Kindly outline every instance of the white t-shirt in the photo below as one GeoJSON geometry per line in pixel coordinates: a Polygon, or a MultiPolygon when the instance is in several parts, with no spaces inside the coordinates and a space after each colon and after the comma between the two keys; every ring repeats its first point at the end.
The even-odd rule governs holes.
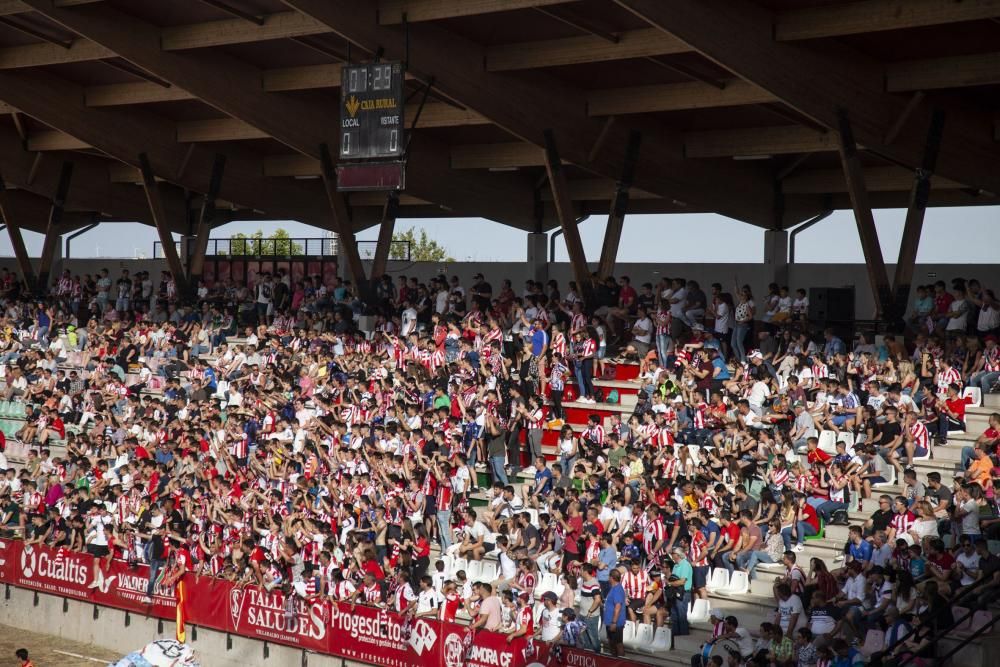
{"type": "Polygon", "coordinates": [[[798,614],[801,619],[804,612],[802,603],[798,595],[793,594],[785,601],[778,600],[778,610],[780,618],[780,626],[787,635],[790,620],[792,615],[798,614]]]}
{"type": "Polygon", "coordinates": [[[411,307],[402,311],[401,318],[401,336],[407,336],[416,331],[417,311],[411,307]]]}
{"type": "Polygon", "coordinates": [[[748,400],[751,405],[762,406],[767,398],[770,396],[770,390],[768,384],[762,381],[757,381],[752,385],[748,400]]]}
{"type": "Polygon", "coordinates": [[[652,321],[647,316],[635,322],[635,326],[643,329],[646,333],[642,335],[636,335],[635,339],[640,342],[648,344],[652,341],[652,333],[654,329],[652,321]]]}
{"type": "Polygon", "coordinates": [[[716,316],[714,328],[716,333],[727,333],[731,327],[731,308],[724,302],[719,302],[716,307],[716,316]]]}
{"type": "Polygon", "coordinates": [[[981,560],[979,554],[975,551],[971,556],[962,551],[956,555],[956,561],[963,566],[963,570],[960,582],[962,586],[968,586],[974,582],[975,578],[969,574],[970,570],[978,572],[981,560]]]}
{"type": "Polygon", "coordinates": [[[417,600],[417,606],[416,611],[418,614],[434,610],[440,607],[443,602],[443,597],[436,589],[432,588],[431,589],[423,590],[418,593],[417,600]]]}
{"type": "Polygon", "coordinates": [[[555,609],[551,611],[544,607],[540,615],[541,641],[553,641],[559,637],[561,632],[561,618],[559,609],[555,609]]]}

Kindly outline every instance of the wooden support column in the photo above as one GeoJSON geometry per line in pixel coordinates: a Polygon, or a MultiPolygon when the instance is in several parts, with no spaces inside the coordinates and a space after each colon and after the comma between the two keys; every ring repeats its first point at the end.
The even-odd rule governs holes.
{"type": "Polygon", "coordinates": [[[337,190],[336,171],[327,144],[323,144],[319,146],[321,168],[321,172],[331,212],[333,229],[338,235],[338,252],[343,254],[347,261],[347,268],[358,294],[364,298],[368,292],[368,283],[358,249],[354,232],[351,223],[346,203],[342,194],[337,190]]]}
{"type": "Polygon", "coordinates": [[[593,307],[593,285],[579,231],[566,177],[561,162],[553,131],[549,129],[544,131],[545,145],[545,166],[555,205],[576,282],[588,307],[593,307]]]}
{"type": "Polygon", "coordinates": [[[886,313],[892,302],[892,294],[885,265],[865,184],[863,171],[857,152],[857,147],[847,112],[841,108],[838,112],[840,139],[839,149],[842,166],[860,237],[865,258],[867,270],[876,308],[876,319],[886,313]]]}
{"type": "Polygon", "coordinates": [[[636,130],[632,130],[629,135],[621,176],[617,183],[611,204],[598,269],[598,278],[604,280],[613,274],[629,199],[629,192],[634,176],[642,134],[636,130]]]}
{"type": "Polygon", "coordinates": [[[216,210],[215,205],[221,184],[227,156],[223,154],[216,154],[213,164],[208,190],[205,195],[200,211],[194,239],[194,250],[189,260],[188,285],[192,290],[197,289],[197,285],[203,275],[205,258],[209,239],[216,210]]]}
{"type": "Polygon", "coordinates": [[[140,169],[144,189],[151,214],[158,233],[163,253],[175,282],[179,294],[187,294],[186,277],[176,248],[170,230],[161,193],[148,157],[145,153],[139,154],[140,169]]]}
{"type": "Polygon", "coordinates": [[[0,177],[0,209],[13,249],[21,273],[28,290],[33,290],[36,283],[34,271],[26,248],[18,221],[18,213],[11,205],[4,181],[0,177]]]}
{"type": "Polygon", "coordinates": [[[59,229],[72,177],[74,167],[73,163],[68,161],[63,163],[58,181],[56,194],[51,207],[45,234],[35,289],[39,294],[43,294],[47,291],[55,253],[61,243],[61,235],[59,229]]]}
{"type": "Polygon", "coordinates": [[[383,212],[383,216],[373,260],[370,278],[372,286],[384,276],[391,248],[395,222],[399,207],[399,191],[395,190],[389,193],[383,212]]]}
{"type": "Polygon", "coordinates": [[[918,248],[931,185],[931,177],[936,167],[942,136],[945,116],[943,111],[935,110],[932,115],[920,168],[916,170],[907,211],[899,254],[895,270],[892,290],[894,299],[892,318],[897,325],[901,325],[908,301],[918,248]]]}

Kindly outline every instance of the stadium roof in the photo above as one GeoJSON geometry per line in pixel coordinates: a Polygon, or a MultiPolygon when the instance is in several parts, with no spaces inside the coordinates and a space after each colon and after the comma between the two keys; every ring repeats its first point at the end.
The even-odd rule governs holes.
{"type": "MultiPolygon", "coordinates": [[[[209,185],[215,154],[227,157],[219,197],[248,216],[296,219],[324,227],[330,210],[319,174],[318,145],[337,144],[340,64],[381,57],[409,62],[411,111],[431,77],[434,84],[414,136],[400,216],[482,216],[531,231],[557,225],[544,168],[544,129],[554,131],[576,214],[606,212],[622,168],[629,131],[642,132],[629,212],[713,211],[763,227],[780,227],[831,206],[850,205],[838,156],[837,111],[844,108],[852,124],[873,205],[906,207],[933,109],[947,114],[930,204],[993,204],[1000,187],[997,110],[1000,76],[1000,2],[984,0],[867,0],[859,3],[818,0],[371,0],[0,0],[0,170],[7,184],[37,195],[42,219],[27,218],[22,226],[43,230],[62,164],[69,154],[76,165],[65,209],[149,222],[150,215],[137,170],[139,152],[147,153],[156,176],[172,186],[162,188],[176,232],[184,229],[184,207],[195,208],[209,185]]],[[[385,195],[363,193],[346,196],[355,229],[375,224],[381,216],[385,195]]]]}

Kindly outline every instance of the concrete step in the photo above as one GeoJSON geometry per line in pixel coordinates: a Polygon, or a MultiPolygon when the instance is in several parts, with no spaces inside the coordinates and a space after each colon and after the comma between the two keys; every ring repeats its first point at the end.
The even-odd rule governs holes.
{"type": "Polygon", "coordinates": [[[992,393],[983,395],[983,407],[990,408],[994,410],[1000,410],[1000,393],[992,393]]]}

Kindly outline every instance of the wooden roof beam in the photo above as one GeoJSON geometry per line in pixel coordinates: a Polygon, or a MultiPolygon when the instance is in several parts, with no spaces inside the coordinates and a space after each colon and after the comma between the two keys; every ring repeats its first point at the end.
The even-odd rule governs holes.
{"type": "Polygon", "coordinates": [[[780,13],[775,21],[773,30],[775,39],[779,41],[812,39],[946,24],[1000,17],[1000,2],[995,0],[862,0],[857,2],[836,3],[790,10],[780,13]]]}
{"type": "Polygon", "coordinates": [[[379,25],[378,9],[346,0],[281,0],[286,5],[323,22],[342,37],[369,50],[382,46],[386,59],[402,58],[407,45],[410,64],[422,78],[433,76],[437,93],[479,113],[516,137],[540,147],[545,144],[543,129],[554,128],[563,159],[609,179],[619,177],[630,130],[643,130],[643,149],[636,171],[635,186],[677,199],[716,205],[724,215],[766,226],[773,221],[773,193],[769,175],[757,167],[744,164],[702,166],[682,159],[680,139],[661,125],[639,118],[620,119],[605,132],[603,120],[586,115],[586,91],[558,79],[539,73],[530,77],[517,77],[482,70],[486,49],[481,45],[436,23],[409,23],[405,40],[402,30],[379,25]],[[601,149],[591,154],[591,149],[604,134],[601,149]]]}
{"type": "Polygon", "coordinates": [[[684,134],[684,146],[686,158],[711,158],[741,156],[755,156],[837,151],[837,140],[834,132],[824,132],[802,126],[774,126],[718,130],[691,131],[684,134]]]}
{"type": "Polygon", "coordinates": [[[898,92],[966,87],[973,86],[994,85],[1000,83],[1000,52],[989,53],[897,62],[887,65],[886,88],[889,92],[898,92]]]}
{"type": "MultiPolygon", "coordinates": [[[[304,155],[318,159],[320,144],[339,145],[339,127],[330,119],[336,113],[326,104],[290,96],[274,96],[260,88],[260,70],[219,50],[209,50],[199,53],[197,58],[161,50],[159,43],[160,28],[109,5],[71,11],[56,9],[44,0],[24,0],[37,11],[68,29],[105,47],[138,66],[197,96],[201,100],[234,118],[262,136],[269,136],[304,155]]],[[[466,210],[478,208],[483,216],[518,226],[529,225],[534,204],[531,188],[512,175],[485,176],[469,172],[452,172],[448,167],[447,149],[426,135],[414,134],[410,144],[411,154],[416,156],[407,173],[407,188],[412,194],[451,209],[466,210]]],[[[320,184],[314,184],[318,190],[316,208],[328,214],[326,197],[320,184]]],[[[240,25],[239,30],[258,28],[253,23],[235,19],[240,25]]],[[[237,161],[227,159],[227,183],[237,161]]],[[[255,177],[265,178],[259,163],[253,166],[255,177]]],[[[153,165],[157,174],[171,173],[153,165]]],[[[288,19],[291,25],[301,25],[303,21],[288,19]]]]}
{"type": "MultiPolygon", "coordinates": [[[[194,192],[202,192],[209,186],[212,161],[219,147],[206,148],[196,145],[190,154],[187,146],[177,143],[175,126],[171,121],[141,110],[91,109],[83,104],[82,87],[43,71],[26,72],[0,71],[0,99],[52,128],[59,130],[125,163],[137,165],[137,147],[144,148],[158,174],[194,192]]],[[[229,166],[219,197],[244,206],[293,219],[311,219],[318,216],[321,192],[315,187],[309,187],[297,182],[277,183],[264,177],[257,154],[231,146],[225,148],[229,166]]]]}
{"type": "MultiPolygon", "coordinates": [[[[872,152],[897,163],[916,167],[921,163],[926,132],[933,110],[926,104],[914,110],[904,128],[888,145],[885,139],[887,131],[904,110],[908,101],[884,91],[884,66],[858,53],[839,52],[835,54],[803,44],[775,41],[772,34],[773,16],[769,11],[746,0],[614,0],[619,5],[696,48],[702,55],[773,95],[789,107],[822,126],[836,131],[842,111],[849,115],[857,142],[872,152]]],[[[948,108],[948,128],[941,146],[937,174],[976,189],[1000,193],[1000,155],[988,133],[993,119],[975,109],[957,105],[948,108]]],[[[936,4],[963,7],[967,4],[940,1],[936,4]]],[[[969,6],[984,6],[984,2],[970,1],[969,6]]],[[[923,5],[925,0],[916,0],[913,5],[923,5]]],[[[894,5],[909,7],[909,1],[894,5]]],[[[1000,0],[991,3],[1000,9],[1000,0]]]]}
{"type": "Polygon", "coordinates": [[[578,0],[378,0],[378,21],[384,25],[401,24],[405,18],[407,22],[419,22],[462,17],[522,9],[570,4],[578,0]]]}
{"type": "Polygon", "coordinates": [[[694,81],[681,83],[652,85],[593,91],[587,95],[587,109],[590,116],[603,116],[631,114],[770,103],[778,101],[775,96],[754,85],[738,79],[726,81],[723,89],[701,82],[694,81]]]}
{"type": "MultiPolygon", "coordinates": [[[[816,169],[812,170],[801,170],[787,177],[782,184],[782,189],[785,194],[810,194],[847,193],[847,186],[842,169],[816,169]]],[[[912,189],[914,177],[911,170],[895,166],[869,167],[863,169],[866,188],[872,192],[908,192],[912,189]]],[[[935,175],[931,181],[931,187],[938,190],[961,189],[963,185],[935,175]]]]}
{"type": "Polygon", "coordinates": [[[611,42],[599,36],[590,35],[507,44],[490,47],[486,50],[486,70],[495,72],[580,64],[667,55],[690,52],[690,47],[673,37],[653,28],[644,28],[618,33],[618,42],[611,42]]]}

